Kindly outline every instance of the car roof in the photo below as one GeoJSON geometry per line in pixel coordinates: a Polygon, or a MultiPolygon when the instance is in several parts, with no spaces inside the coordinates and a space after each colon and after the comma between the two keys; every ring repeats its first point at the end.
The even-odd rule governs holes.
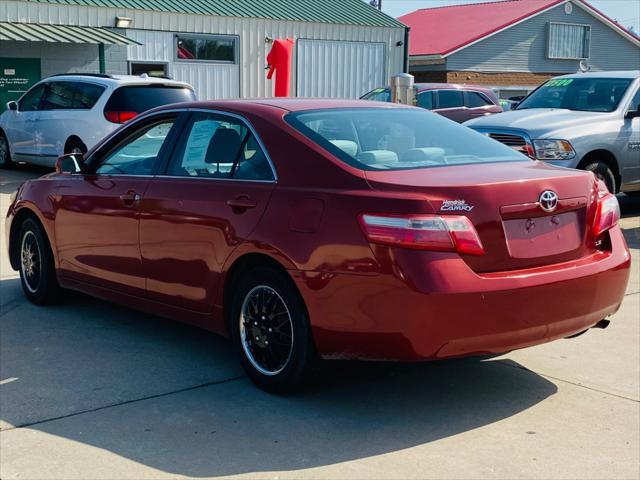
{"type": "MultiPolygon", "coordinates": [[[[232,110],[236,110],[248,111],[252,110],[252,106],[261,106],[272,107],[291,112],[330,109],[367,108],[372,108],[395,109],[402,108],[406,109],[415,108],[410,106],[385,102],[378,102],[361,100],[339,99],[295,98],[286,98],[249,99],[242,99],[207,101],[189,102],[180,104],[180,108],[191,108],[232,110]]],[[[161,107],[162,110],[167,107],[161,107]]],[[[176,108],[175,104],[172,108],[176,108]]]]}
{"type": "Polygon", "coordinates": [[[98,83],[104,85],[118,86],[129,85],[161,85],[182,86],[192,88],[188,83],[177,81],[172,79],[147,76],[119,75],[87,74],[64,74],[48,77],[42,81],[86,81],[92,83],[98,83]]]}
{"type": "Polygon", "coordinates": [[[630,70],[628,71],[614,71],[592,72],[577,73],[555,77],[553,78],[579,78],[583,77],[602,78],[629,78],[631,79],[640,78],[640,70],[630,70]]]}
{"type": "Polygon", "coordinates": [[[415,85],[419,91],[434,89],[452,89],[473,90],[490,91],[491,89],[485,86],[476,85],[472,84],[464,84],[442,83],[416,83],[415,85]]]}

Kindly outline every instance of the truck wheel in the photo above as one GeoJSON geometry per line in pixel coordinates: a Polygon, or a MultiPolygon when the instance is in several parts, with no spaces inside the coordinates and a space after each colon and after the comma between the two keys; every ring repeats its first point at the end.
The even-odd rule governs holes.
{"type": "Polygon", "coordinates": [[[606,184],[607,188],[610,192],[615,194],[617,192],[615,176],[607,164],[603,162],[593,162],[588,164],[583,167],[584,170],[593,172],[596,176],[606,184]]]}
{"type": "Polygon", "coordinates": [[[8,141],[4,133],[0,131],[0,168],[6,169],[10,168],[14,165],[11,159],[8,141]]]}

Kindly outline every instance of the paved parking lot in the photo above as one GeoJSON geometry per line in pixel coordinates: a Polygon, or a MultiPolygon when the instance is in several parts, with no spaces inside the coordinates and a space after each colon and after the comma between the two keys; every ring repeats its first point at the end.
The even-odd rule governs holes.
{"type": "MultiPolygon", "coordinates": [[[[74,294],[55,307],[37,308],[24,300],[16,274],[10,270],[2,238],[0,260],[0,478],[90,479],[243,476],[253,478],[636,478],[640,477],[640,290],[638,265],[640,260],[640,200],[622,196],[623,227],[634,258],[632,279],[622,307],[607,330],[594,330],[580,337],[523,350],[492,360],[471,359],[415,365],[379,364],[331,364],[316,388],[301,395],[282,398],[269,395],[254,388],[244,376],[227,341],[196,329],[74,294]]],[[[1,211],[5,213],[9,194],[22,180],[42,174],[43,170],[23,168],[0,174],[1,211]]]]}

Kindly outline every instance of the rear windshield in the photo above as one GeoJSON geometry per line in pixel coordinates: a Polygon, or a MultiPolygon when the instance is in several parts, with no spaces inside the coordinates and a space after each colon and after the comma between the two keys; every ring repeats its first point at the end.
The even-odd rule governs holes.
{"type": "Polygon", "coordinates": [[[115,90],[108,101],[105,107],[105,111],[121,111],[141,113],[150,109],[160,106],[175,103],[192,101],[196,99],[192,89],[181,87],[155,86],[143,85],[145,86],[127,86],[121,87],[115,90]]]}
{"type": "Polygon", "coordinates": [[[544,84],[524,99],[517,108],[519,110],[537,108],[568,109],[577,111],[613,112],[617,107],[632,81],[631,79],[582,77],[584,78],[576,78],[552,79],[544,84]]]}
{"type": "Polygon", "coordinates": [[[297,112],[287,115],[286,120],[302,133],[347,164],[363,170],[390,170],[411,169],[453,165],[514,161],[531,161],[527,157],[504,145],[466,127],[423,109],[415,108],[400,109],[390,108],[359,108],[355,109],[333,109],[297,112]]]}

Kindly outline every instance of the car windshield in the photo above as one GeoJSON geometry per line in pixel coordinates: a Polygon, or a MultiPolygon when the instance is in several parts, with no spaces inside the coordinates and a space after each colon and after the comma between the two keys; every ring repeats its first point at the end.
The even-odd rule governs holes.
{"type": "Polygon", "coordinates": [[[423,168],[452,165],[515,161],[529,161],[529,158],[504,145],[468,128],[420,108],[358,108],[354,109],[330,109],[298,112],[287,115],[286,120],[302,133],[347,164],[363,170],[394,170],[423,168]]]}
{"type": "Polygon", "coordinates": [[[391,102],[391,96],[389,88],[378,88],[368,93],[361,97],[362,100],[378,101],[385,102],[391,102]]]}
{"type": "Polygon", "coordinates": [[[631,79],[583,77],[584,78],[568,78],[552,79],[533,92],[520,103],[516,110],[538,108],[568,109],[579,111],[602,112],[611,112],[615,110],[632,81],[631,79]]]}

